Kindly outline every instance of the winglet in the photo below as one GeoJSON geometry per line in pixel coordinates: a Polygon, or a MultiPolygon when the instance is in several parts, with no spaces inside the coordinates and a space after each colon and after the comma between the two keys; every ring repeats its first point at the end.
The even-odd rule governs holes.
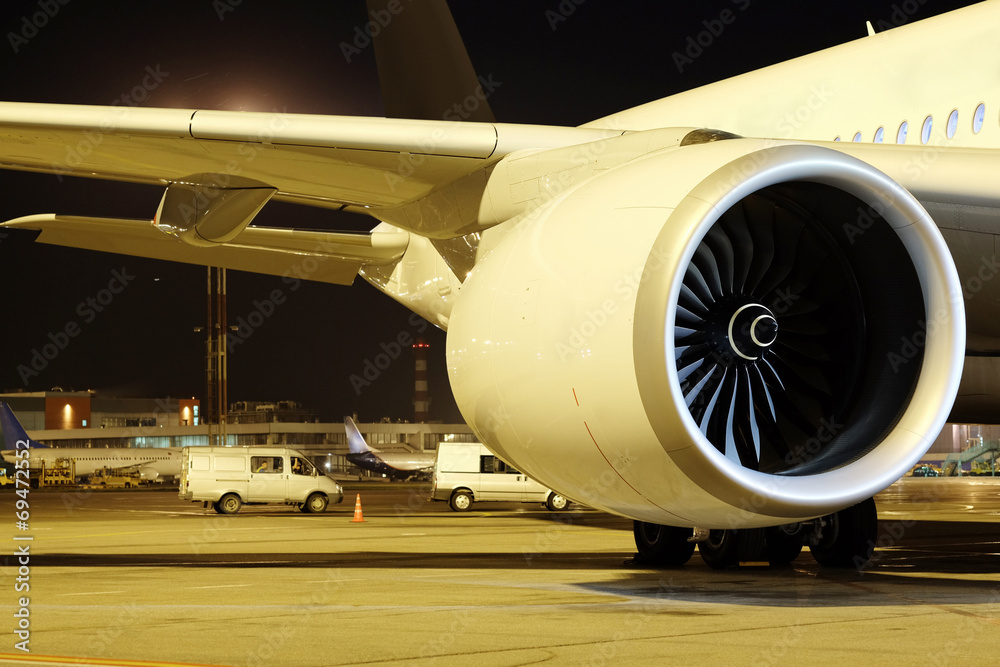
{"type": "Polygon", "coordinates": [[[361,454],[379,451],[369,447],[352,418],[348,416],[344,420],[346,430],[348,439],[349,451],[353,454],[361,454]]]}
{"type": "Polygon", "coordinates": [[[7,449],[15,449],[17,441],[26,441],[28,444],[28,448],[47,448],[47,447],[30,438],[13,413],[9,406],[6,402],[0,402],[0,426],[7,449]]]}
{"type": "Polygon", "coordinates": [[[870,21],[866,21],[866,25],[867,31],[868,36],[874,36],[876,33],[870,21]]]}

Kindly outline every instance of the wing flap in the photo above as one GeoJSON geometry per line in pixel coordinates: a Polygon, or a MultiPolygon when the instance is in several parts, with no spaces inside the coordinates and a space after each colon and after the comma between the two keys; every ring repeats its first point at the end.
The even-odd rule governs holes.
{"type": "Polygon", "coordinates": [[[44,243],[201,265],[218,267],[279,276],[307,276],[310,280],[350,286],[362,265],[383,265],[397,262],[406,248],[409,236],[406,232],[378,232],[370,234],[333,233],[271,228],[247,228],[230,243],[211,247],[199,247],[186,244],[158,230],[152,221],[43,214],[15,219],[0,226],[42,231],[37,240],[44,243]]]}

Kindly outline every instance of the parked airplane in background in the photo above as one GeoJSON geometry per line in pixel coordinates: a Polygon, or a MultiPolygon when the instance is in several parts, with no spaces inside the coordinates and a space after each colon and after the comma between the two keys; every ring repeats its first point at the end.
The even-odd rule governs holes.
{"type": "Polygon", "coordinates": [[[7,449],[0,454],[5,462],[13,464],[16,460],[15,449],[24,449],[16,444],[25,441],[31,453],[29,459],[29,469],[40,469],[43,465],[49,469],[57,464],[57,459],[69,459],[75,462],[75,475],[79,478],[86,477],[105,467],[116,469],[136,470],[144,481],[161,481],[166,477],[178,477],[181,471],[181,448],[66,448],[45,446],[29,437],[7,403],[0,401],[0,424],[7,449]]]}
{"type": "MultiPolygon", "coordinates": [[[[48,214],[12,220],[5,227],[40,230],[40,242],[287,276],[306,259],[316,262],[310,280],[349,285],[357,275],[448,332],[449,375],[458,406],[477,436],[504,461],[575,501],[634,519],[636,545],[645,562],[679,564],[690,558],[696,540],[703,558],[716,568],[762,558],[787,563],[807,543],[822,564],[849,566],[867,562],[876,538],[875,495],[916,465],[944,424],[996,413],[1000,392],[999,281],[993,248],[1000,232],[1000,48],[1000,1],[985,2],[571,127],[496,124],[483,101],[470,123],[444,119],[450,104],[419,105],[453,79],[460,96],[481,90],[444,0],[411,3],[377,34],[375,49],[389,118],[13,103],[0,103],[0,167],[153,184],[164,188],[160,205],[145,221],[48,214]],[[382,222],[368,235],[260,228],[249,224],[270,199],[362,212],[382,222]],[[66,146],[89,147],[67,162],[66,146]]],[[[369,0],[371,11],[385,12],[385,1],[369,0]]]]}
{"type": "Polygon", "coordinates": [[[352,463],[363,469],[394,478],[406,479],[423,474],[429,474],[433,468],[437,455],[433,453],[412,453],[382,452],[369,446],[362,435],[351,417],[345,417],[344,421],[347,434],[350,453],[345,457],[352,463]]]}

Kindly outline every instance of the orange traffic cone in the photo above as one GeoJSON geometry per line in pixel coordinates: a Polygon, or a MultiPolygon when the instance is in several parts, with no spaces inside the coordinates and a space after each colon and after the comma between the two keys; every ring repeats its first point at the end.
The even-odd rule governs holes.
{"type": "Polygon", "coordinates": [[[355,508],[353,517],[352,522],[365,522],[365,519],[363,517],[361,502],[360,498],[360,494],[357,494],[355,508]]]}

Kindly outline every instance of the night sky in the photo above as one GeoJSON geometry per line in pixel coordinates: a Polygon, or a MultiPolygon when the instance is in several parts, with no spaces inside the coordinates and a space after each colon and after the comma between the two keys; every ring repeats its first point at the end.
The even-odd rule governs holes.
{"type": "MultiPolygon", "coordinates": [[[[372,48],[346,59],[340,45],[351,42],[367,18],[363,0],[290,1],[208,0],[124,4],[99,0],[6,0],[0,10],[0,100],[108,105],[125,95],[140,106],[379,116],[383,114],[372,48]],[[51,14],[39,29],[25,22],[47,5],[51,14]]],[[[573,125],[700,85],[864,36],[866,19],[881,28],[974,3],[955,0],[780,3],[748,0],[678,3],[613,0],[451,0],[451,8],[477,71],[497,84],[489,102],[499,122],[573,125]],[[704,30],[723,28],[689,63],[677,59],[704,30]],[[726,10],[730,24],[717,22],[726,10]]],[[[4,290],[0,390],[95,389],[105,397],[204,397],[204,335],[192,331],[205,321],[205,268],[32,243],[33,232],[0,232],[0,277],[4,290]],[[50,343],[64,347],[39,371],[26,374],[35,351],[50,343]]],[[[354,411],[364,420],[412,418],[413,357],[405,353],[369,386],[356,391],[350,379],[402,332],[418,335],[408,311],[358,279],[352,288],[306,282],[293,292],[277,278],[229,271],[229,322],[235,325],[274,289],[283,289],[286,300],[229,357],[229,401],[293,399],[333,422],[354,411]]],[[[0,171],[0,219],[45,213],[151,218],[162,194],[161,188],[0,171]]],[[[255,219],[255,225],[367,230],[377,223],[368,218],[273,202],[255,219]]],[[[428,326],[423,334],[430,344],[431,419],[461,421],[446,382],[444,333],[428,326]]]]}

